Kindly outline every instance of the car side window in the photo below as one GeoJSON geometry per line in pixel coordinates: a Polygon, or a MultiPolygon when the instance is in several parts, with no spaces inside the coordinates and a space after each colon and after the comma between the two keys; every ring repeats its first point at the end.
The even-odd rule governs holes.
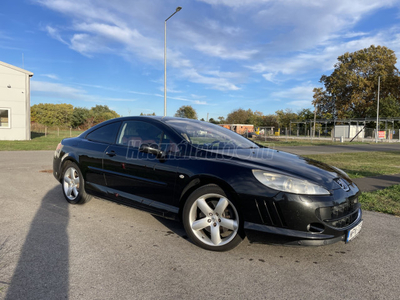
{"type": "Polygon", "coordinates": [[[97,129],[89,133],[86,137],[87,140],[98,142],[112,144],[115,142],[115,139],[118,132],[120,126],[120,122],[116,122],[114,123],[108,124],[97,129]]]}
{"type": "Polygon", "coordinates": [[[168,135],[163,132],[163,130],[149,123],[140,121],[127,121],[122,124],[116,143],[120,145],[123,145],[134,148],[139,148],[143,144],[149,144],[159,148],[160,150],[170,152],[177,152],[178,150],[176,144],[172,141],[168,135]]]}
{"type": "Polygon", "coordinates": [[[117,144],[122,145],[126,145],[132,147],[138,148],[142,143],[151,144],[159,144],[163,135],[163,131],[155,126],[149,123],[140,121],[127,121],[122,124],[117,140],[117,144]]]}

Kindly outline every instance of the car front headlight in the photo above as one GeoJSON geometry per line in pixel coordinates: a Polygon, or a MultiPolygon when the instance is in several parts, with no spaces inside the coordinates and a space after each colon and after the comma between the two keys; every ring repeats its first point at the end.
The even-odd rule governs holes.
{"type": "Polygon", "coordinates": [[[314,195],[328,195],[331,193],[324,188],[318,185],[312,183],[306,180],[302,180],[297,178],[292,177],[260,170],[252,170],[253,173],[256,179],[269,188],[281,191],[286,192],[297,194],[314,195]]]}

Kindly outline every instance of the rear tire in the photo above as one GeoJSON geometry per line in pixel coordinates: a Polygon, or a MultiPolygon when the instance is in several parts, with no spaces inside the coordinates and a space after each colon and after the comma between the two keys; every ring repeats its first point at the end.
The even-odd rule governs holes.
{"type": "Polygon", "coordinates": [[[187,234],[194,243],[204,249],[215,251],[225,251],[230,250],[240,244],[244,237],[243,226],[243,221],[233,200],[228,198],[227,194],[219,187],[213,184],[209,184],[196,189],[188,198],[183,209],[183,224],[187,234]]]}
{"type": "Polygon", "coordinates": [[[61,182],[62,186],[62,190],[65,198],[69,203],[74,204],[83,204],[89,202],[91,199],[93,197],[87,194],[84,188],[84,180],[81,172],[79,168],[75,162],[67,161],[64,165],[62,170],[62,180],[61,182]]]}

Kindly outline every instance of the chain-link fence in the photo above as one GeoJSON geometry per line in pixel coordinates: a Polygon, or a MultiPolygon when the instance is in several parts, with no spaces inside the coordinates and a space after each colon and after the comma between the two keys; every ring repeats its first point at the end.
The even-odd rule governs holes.
{"type": "Polygon", "coordinates": [[[297,126],[291,129],[287,128],[261,127],[259,137],[260,139],[273,138],[278,138],[305,139],[309,138],[324,139],[330,139],[333,141],[345,141],[372,142],[376,139],[381,142],[400,142],[399,129],[380,129],[376,135],[376,128],[369,128],[359,125],[350,126],[348,125],[340,125],[316,124],[314,132],[314,126],[297,126]]]}
{"type": "Polygon", "coordinates": [[[84,131],[81,130],[73,129],[67,126],[46,126],[42,124],[35,123],[31,123],[31,134],[32,138],[40,136],[48,136],[69,137],[67,136],[72,137],[77,136],[84,131]]]}

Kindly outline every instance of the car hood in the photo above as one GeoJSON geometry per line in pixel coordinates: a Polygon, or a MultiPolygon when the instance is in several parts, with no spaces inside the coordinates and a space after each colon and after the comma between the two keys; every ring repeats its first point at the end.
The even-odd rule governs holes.
{"type": "Polygon", "coordinates": [[[239,149],[207,150],[224,159],[230,159],[234,163],[244,165],[250,168],[265,170],[291,176],[297,177],[301,179],[305,179],[318,184],[330,190],[340,188],[339,184],[335,182],[335,179],[341,178],[346,180],[350,185],[352,182],[349,178],[344,176],[332,167],[327,164],[293,154],[268,148],[258,148],[256,149],[239,149]]]}

